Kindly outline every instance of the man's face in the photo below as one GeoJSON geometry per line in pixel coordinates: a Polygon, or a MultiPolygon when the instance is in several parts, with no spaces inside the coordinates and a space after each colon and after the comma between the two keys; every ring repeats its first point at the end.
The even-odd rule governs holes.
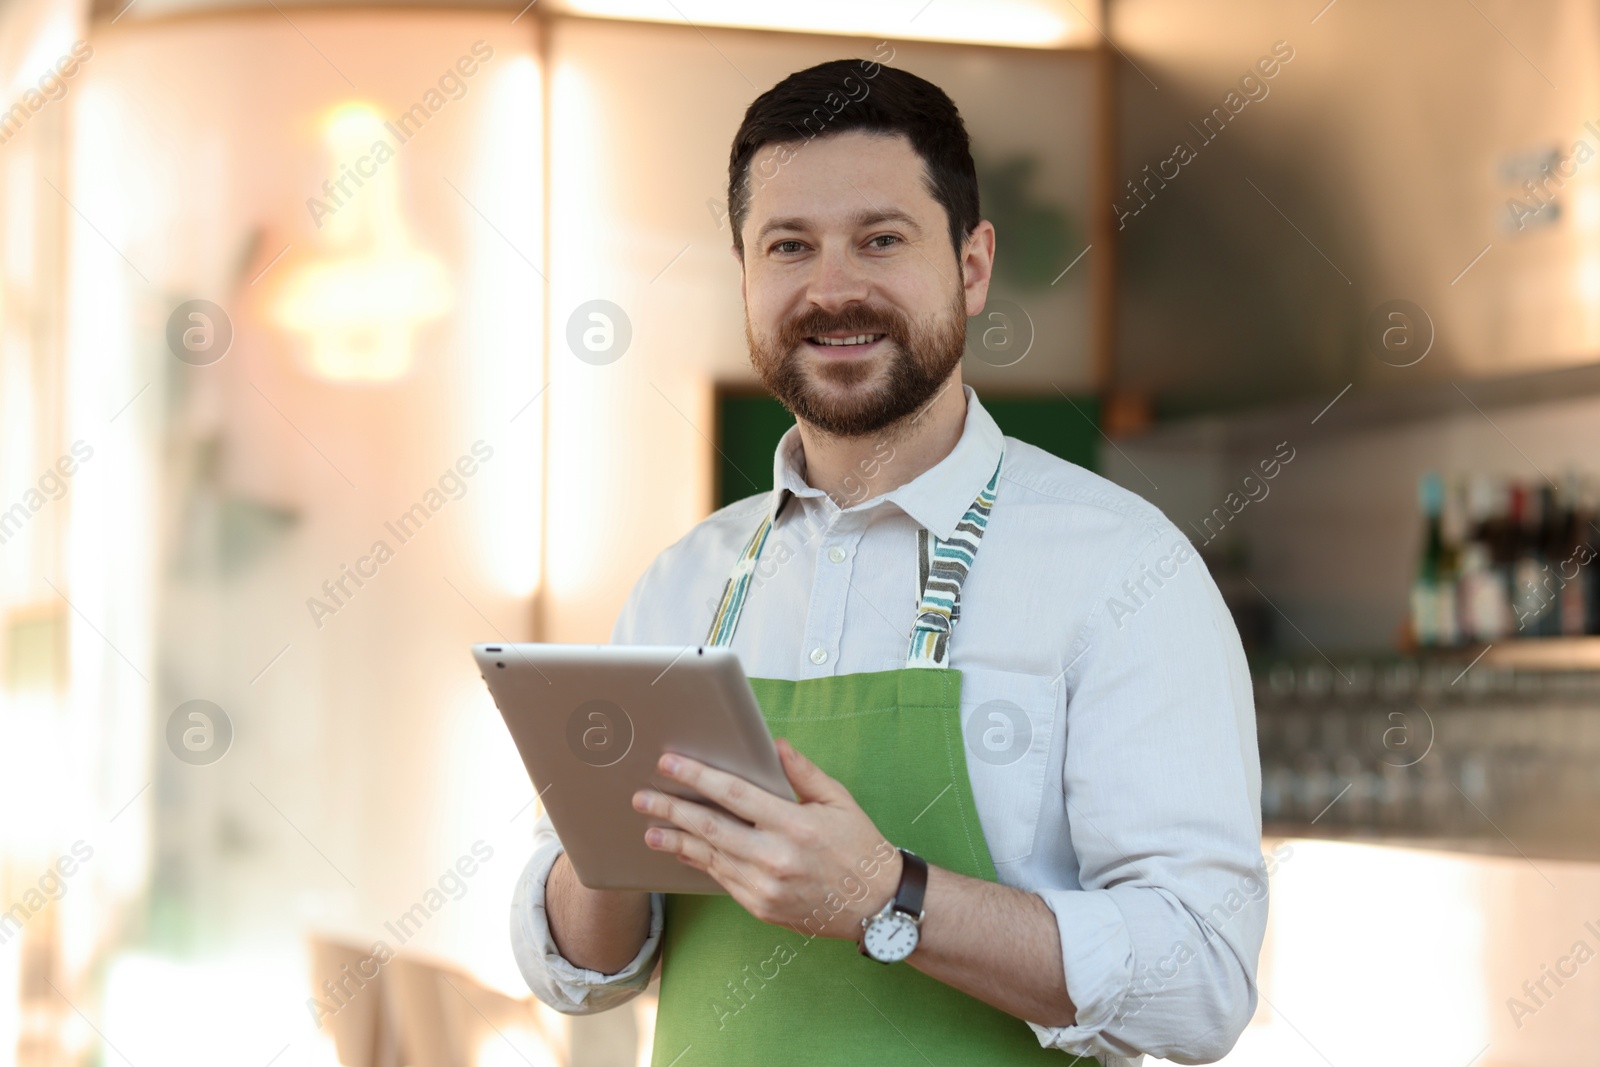
{"type": "Polygon", "coordinates": [[[987,269],[963,272],[950,242],[946,212],[925,187],[923,163],[905,137],[853,131],[787,147],[793,155],[771,179],[755,182],[743,231],[746,329],[752,362],[768,389],[799,418],[835,435],[849,437],[873,434],[923,407],[939,392],[962,357],[967,316],[981,310],[987,287],[987,269]]]}

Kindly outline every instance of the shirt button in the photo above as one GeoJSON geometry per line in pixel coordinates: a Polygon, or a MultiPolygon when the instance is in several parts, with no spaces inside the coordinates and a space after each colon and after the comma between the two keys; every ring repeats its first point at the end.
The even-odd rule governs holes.
{"type": "Polygon", "coordinates": [[[835,563],[841,563],[846,559],[847,553],[842,547],[835,546],[829,549],[828,558],[835,563]]]}
{"type": "Polygon", "coordinates": [[[815,664],[820,665],[826,662],[828,658],[828,652],[823,648],[819,647],[812,650],[809,658],[815,664]]]}

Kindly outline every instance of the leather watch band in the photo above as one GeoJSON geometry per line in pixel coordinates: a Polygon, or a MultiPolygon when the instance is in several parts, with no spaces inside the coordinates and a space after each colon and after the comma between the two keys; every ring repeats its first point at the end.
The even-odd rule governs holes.
{"type": "Polygon", "coordinates": [[[903,863],[901,879],[893,903],[894,909],[920,919],[922,914],[928,876],[928,864],[924,859],[903,848],[899,848],[903,863]]]}

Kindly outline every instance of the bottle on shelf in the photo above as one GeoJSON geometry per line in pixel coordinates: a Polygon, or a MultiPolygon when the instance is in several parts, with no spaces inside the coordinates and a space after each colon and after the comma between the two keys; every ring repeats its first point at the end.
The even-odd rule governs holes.
{"type": "Polygon", "coordinates": [[[1541,616],[1547,606],[1542,587],[1543,560],[1540,539],[1541,511],[1538,494],[1521,483],[1513,483],[1510,489],[1509,531],[1511,539],[1512,610],[1515,621],[1515,635],[1519,637],[1538,636],[1541,616]]]}
{"type": "Polygon", "coordinates": [[[1443,493],[1442,481],[1437,473],[1429,472],[1423,475],[1419,485],[1419,501],[1424,519],[1424,534],[1422,550],[1411,592],[1411,613],[1412,627],[1417,643],[1425,648],[1445,644],[1445,629],[1440,623],[1444,601],[1442,576],[1444,548],[1442,527],[1443,493]]]}
{"type": "Polygon", "coordinates": [[[1443,481],[1440,524],[1441,542],[1438,566],[1438,645],[1447,647],[1461,644],[1465,639],[1462,632],[1460,598],[1463,553],[1468,537],[1466,486],[1461,477],[1453,477],[1443,481]]]}
{"type": "Polygon", "coordinates": [[[1578,544],[1582,547],[1584,584],[1585,617],[1582,632],[1586,634],[1600,634],[1600,478],[1589,475],[1580,479],[1574,524],[1577,530],[1578,544]]]}
{"type": "Polygon", "coordinates": [[[1525,638],[1600,635],[1600,478],[1570,470],[1558,485],[1540,481],[1523,482],[1483,474],[1445,477],[1430,470],[1419,480],[1418,499],[1423,521],[1422,543],[1409,596],[1410,628],[1417,647],[1439,648],[1525,638]]]}
{"type": "Polygon", "coordinates": [[[1538,487],[1537,497],[1540,516],[1538,527],[1538,550],[1541,561],[1539,576],[1539,592],[1541,603],[1536,636],[1560,636],[1559,596],[1562,583],[1556,571],[1567,556],[1565,543],[1567,516],[1565,497],[1557,492],[1555,486],[1547,483],[1538,487]]]}
{"type": "Polygon", "coordinates": [[[1488,540],[1492,570],[1494,577],[1494,592],[1497,602],[1492,610],[1500,614],[1497,637],[1511,636],[1516,633],[1516,620],[1514,606],[1513,570],[1518,551],[1518,526],[1512,512],[1513,485],[1499,479],[1490,479],[1491,491],[1491,507],[1486,534],[1488,540]]]}
{"type": "Polygon", "coordinates": [[[1467,536],[1461,550],[1458,601],[1461,637],[1464,641],[1486,643],[1498,640],[1507,632],[1510,615],[1508,592],[1504,572],[1497,561],[1500,521],[1496,511],[1498,485],[1488,476],[1478,475],[1469,479],[1467,490],[1467,536]]]}
{"type": "Polygon", "coordinates": [[[1596,613],[1596,582],[1595,549],[1591,541],[1595,523],[1589,497],[1591,483],[1578,472],[1571,471],[1564,477],[1560,492],[1562,519],[1552,557],[1553,580],[1556,587],[1556,602],[1554,632],[1564,636],[1576,636],[1600,631],[1600,618],[1596,613]]]}

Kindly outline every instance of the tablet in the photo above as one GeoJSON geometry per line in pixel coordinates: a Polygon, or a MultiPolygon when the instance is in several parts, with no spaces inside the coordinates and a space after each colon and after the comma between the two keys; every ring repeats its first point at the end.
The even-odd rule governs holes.
{"type": "Polygon", "coordinates": [[[692,893],[725,893],[715,879],[668,854],[648,848],[643,839],[647,827],[671,824],[633,809],[632,794],[645,786],[724,809],[656,773],[656,762],[665,751],[680,753],[745,778],[779,796],[795,799],[763,716],[736,654],[725,647],[582,645],[496,643],[472,646],[476,661],[580,882],[587,888],[692,893]]]}

